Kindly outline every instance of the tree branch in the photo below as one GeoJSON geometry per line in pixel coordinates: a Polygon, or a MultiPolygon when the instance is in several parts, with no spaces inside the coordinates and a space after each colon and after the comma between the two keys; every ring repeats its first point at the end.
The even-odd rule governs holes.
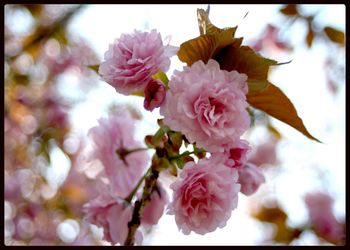
{"type": "Polygon", "coordinates": [[[155,169],[153,165],[151,167],[151,171],[145,180],[145,185],[143,191],[142,197],[135,202],[132,218],[129,222],[128,225],[128,235],[125,241],[124,245],[130,246],[134,245],[135,241],[135,237],[134,237],[137,230],[141,223],[141,218],[145,207],[150,201],[152,192],[156,190],[156,185],[159,174],[159,171],[155,169]]]}

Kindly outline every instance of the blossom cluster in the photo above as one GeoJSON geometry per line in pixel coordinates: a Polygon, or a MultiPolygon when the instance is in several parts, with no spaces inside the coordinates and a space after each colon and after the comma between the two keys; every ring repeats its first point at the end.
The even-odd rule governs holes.
{"type": "MultiPolygon", "coordinates": [[[[222,70],[218,62],[212,59],[207,62],[198,61],[180,71],[176,70],[167,84],[153,76],[159,72],[166,72],[170,66],[170,57],[177,53],[176,47],[164,45],[160,34],[155,30],[148,32],[135,31],[131,34],[124,34],[111,45],[106,53],[98,71],[104,81],[113,86],[118,93],[126,95],[136,94],[144,96],[144,109],[151,111],[156,108],[160,107],[160,114],[164,117],[162,121],[169,130],[180,135],[180,147],[184,140],[208,154],[197,161],[190,157],[185,161],[183,166],[178,166],[179,176],[170,186],[173,192],[170,200],[159,179],[141,216],[141,226],[157,224],[165,210],[174,215],[178,228],[186,235],[192,231],[199,234],[205,234],[225,226],[233,210],[237,208],[239,192],[248,195],[254,194],[265,179],[260,169],[255,165],[247,161],[247,154],[251,149],[249,143],[241,137],[250,128],[250,117],[247,111],[248,104],[245,97],[248,92],[247,75],[239,72],[222,70]]],[[[141,149],[142,144],[134,140],[134,121],[127,112],[113,114],[100,120],[98,125],[90,130],[93,148],[90,160],[99,160],[103,166],[103,171],[97,176],[101,194],[84,206],[87,221],[103,228],[104,239],[114,244],[123,244],[128,236],[134,207],[133,198],[143,196],[138,189],[139,183],[147,174],[146,168],[150,161],[147,153],[141,149]]],[[[141,230],[137,230],[135,237],[136,244],[141,244],[142,238],[141,230]]],[[[153,157],[152,168],[156,164],[153,157]]]]}

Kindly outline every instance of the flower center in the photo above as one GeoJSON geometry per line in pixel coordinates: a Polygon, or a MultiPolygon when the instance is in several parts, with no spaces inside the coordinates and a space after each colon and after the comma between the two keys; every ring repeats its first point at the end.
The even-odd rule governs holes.
{"type": "Polygon", "coordinates": [[[203,114],[207,122],[210,126],[214,126],[216,124],[223,114],[223,109],[224,111],[225,106],[216,99],[211,97],[208,98],[209,104],[204,111],[204,113],[203,114]]]}

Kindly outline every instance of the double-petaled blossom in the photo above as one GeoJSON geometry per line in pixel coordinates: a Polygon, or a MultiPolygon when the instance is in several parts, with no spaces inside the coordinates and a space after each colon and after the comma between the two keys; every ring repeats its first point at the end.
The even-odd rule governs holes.
{"type": "Polygon", "coordinates": [[[92,128],[89,132],[93,141],[93,152],[91,156],[92,159],[98,159],[102,164],[104,168],[103,174],[107,177],[110,182],[111,190],[116,194],[124,198],[128,196],[142,176],[144,170],[149,162],[149,157],[146,151],[140,151],[129,153],[126,152],[142,147],[142,144],[134,139],[134,121],[128,112],[124,112],[120,113],[110,114],[108,118],[100,118],[98,126],[92,128]]]}
{"type": "Polygon", "coordinates": [[[241,184],[241,189],[240,191],[244,194],[248,196],[251,195],[257,191],[261,184],[265,182],[265,178],[263,174],[259,168],[255,165],[251,163],[247,163],[244,167],[238,170],[239,176],[238,182],[241,184]]]}
{"type": "Polygon", "coordinates": [[[210,152],[222,152],[235,146],[241,135],[249,128],[250,120],[248,113],[246,109],[248,105],[246,101],[246,96],[248,89],[247,82],[247,75],[241,74],[236,71],[229,72],[221,69],[218,63],[214,60],[210,59],[206,65],[201,61],[196,62],[190,67],[185,66],[183,71],[175,71],[169,83],[169,88],[164,102],[160,109],[160,114],[164,116],[164,123],[168,125],[173,130],[182,132],[191,143],[195,142],[198,147],[201,147],[210,152]]]}
{"type": "MultiPolygon", "coordinates": [[[[107,190],[107,192],[102,193],[96,198],[88,203],[84,205],[84,211],[86,214],[86,218],[88,222],[96,225],[103,228],[104,239],[114,244],[119,244],[123,245],[127,237],[128,233],[128,223],[132,217],[132,206],[126,202],[122,199],[116,196],[111,194],[107,190]]],[[[140,243],[142,240],[142,236],[139,231],[136,236],[136,242],[140,243]]]]}
{"type": "Polygon", "coordinates": [[[109,46],[109,50],[105,53],[104,57],[105,61],[100,64],[99,73],[105,81],[115,88],[117,92],[126,95],[128,95],[134,92],[142,92],[153,75],[160,70],[166,72],[170,66],[170,57],[176,54],[177,48],[168,45],[164,45],[160,34],[156,30],[152,30],[149,32],[143,32],[135,30],[134,33],[128,34],[122,34],[119,39],[116,39],[114,43],[109,46]]]}
{"type": "Polygon", "coordinates": [[[220,157],[227,158],[226,163],[226,165],[232,168],[239,169],[243,168],[247,161],[247,153],[249,152],[250,148],[249,143],[245,140],[241,139],[237,141],[235,146],[231,148],[227,149],[226,148],[224,153],[218,153],[214,154],[219,156],[217,157],[220,157]]]}
{"type": "Polygon", "coordinates": [[[170,186],[173,190],[173,199],[169,206],[169,214],[174,214],[178,228],[183,231],[184,234],[188,234],[192,231],[202,235],[213,231],[219,227],[221,228],[225,226],[227,221],[230,217],[233,209],[237,208],[238,198],[238,193],[241,187],[237,182],[238,177],[237,170],[227,167],[223,159],[218,157],[204,158],[197,163],[191,161],[185,164],[184,168],[180,174],[180,179],[175,182],[170,186]]]}

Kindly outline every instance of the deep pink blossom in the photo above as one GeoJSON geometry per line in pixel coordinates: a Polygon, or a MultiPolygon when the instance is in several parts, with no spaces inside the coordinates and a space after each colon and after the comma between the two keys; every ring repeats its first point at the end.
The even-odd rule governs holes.
{"type": "Polygon", "coordinates": [[[131,34],[122,34],[114,43],[109,46],[109,50],[105,53],[104,57],[105,61],[100,64],[99,72],[104,80],[115,88],[117,92],[128,95],[134,92],[140,91],[142,92],[153,74],[160,70],[164,72],[168,70],[170,66],[170,56],[174,55],[177,51],[171,46],[164,46],[160,34],[155,30],[148,32],[143,32],[134,30],[136,31],[131,34]]]}
{"type": "Polygon", "coordinates": [[[151,196],[151,200],[146,206],[143,212],[142,218],[141,219],[141,223],[143,224],[154,225],[158,223],[158,221],[163,214],[165,206],[168,202],[169,198],[166,192],[163,188],[158,181],[158,191],[154,191],[151,196]]]}
{"type": "Polygon", "coordinates": [[[159,80],[157,80],[151,79],[146,86],[144,90],[145,95],[144,104],[144,108],[147,110],[151,111],[155,108],[160,107],[163,102],[165,99],[166,92],[164,84],[159,80]]]}
{"type": "Polygon", "coordinates": [[[183,231],[184,234],[188,234],[192,231],[202,235],[215,230],[219,227],[221,228],[225,226],[227,221],[230,217],[233,209],[237,208],[238,198],[238,193],[241,186],[237,183],[238,175],[236,169],[229,168],[225,165],[223,160],[217,157],[201,159],[197,164],[194,162],[189,162],[185,164],[184,168],[180,174],[180,179],[170,186],[173,190],[173,200],[169,205],[169,214],[174,214],[178,228],[183,231]]]}
{"type": "Polygon", "coordinates": [[[239,172],[239,177],[238,181],[241,185],[241,192],[246,195],[251,195],[257,191],[261,184],[265,182],[265,178],[263,174],[259,168],[255,165],[250,163],[248,163],[241,169],[239,169],[238,174],[239,172]]]}
{"type": "Polygon", "coordinates": [[[89,133],[91,135],[94,144],[93,151],[91,158],[100,160],[104,167],[104,174],[109,179],[111,188],[116,194],[124,198],[131,192],[141,177],[149,161],[149,156],[146,151],[139,151],[127,154],[124,158],[121,154],[117,155],[117,149],[124,152],[142,147],[142,144],[134,139],[134,121],[128,112],[123,112],[121,113],[110,114],[108,118],[103,118],[99,120],[99,125],[91,129],[89,133]]]}
{"type": "Polygon", "coordinates": [[[185,66],[183,71],[175,71],[169,83],[169,89],[167,92],[166,99],[160,109],[160,114],[164,116],[164,123],[168,125],[171,129],[182,132],[190,142],[211,152],[223,152],[225,148],[230,148],[234,147],[240,137],[249,127],[250,123],[250,119],[246,109],[248,105],[246,101],[246,95],[248,90],[247,83],[247,76],[236,71],[229,72],[224,70],[220,70],[219,64],[214,60],[210,59],[206,65],[201,61],[197,61],[190,67],[185,66]]]}
{"type": "Polygon", "coordinates": [[[228,149],[226,153],[228,156],[229,160],[228,165],[231,167],[238,169],[240,169],[246,164],[247,160],[247,153],[250,149],[249,143],[247,141],[243,140],[239,140],[236,145],[232,148],[228,149]]]}

